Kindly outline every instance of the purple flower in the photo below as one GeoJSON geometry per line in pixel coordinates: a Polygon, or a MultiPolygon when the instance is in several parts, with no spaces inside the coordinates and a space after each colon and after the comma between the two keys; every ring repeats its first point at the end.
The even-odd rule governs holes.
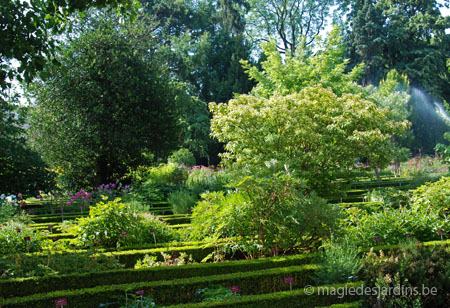
{"type": "Polygon", "coordinates": [[[61,218],[64,219],[66,217],[63,215],[61,215],[61,218]]]}
{"type": "Polygon", "coordinates": [[[48,225],[48,228],[51,229],[55,226],[53,225],[48,225]]]}
{"type": "Polygon", "coordinates": [[[112,182],[111,186],[113,189],[117,186],[113,183],[112,182]]]}
{"type": "Polygon", "coordinates": [[[438,230],[437,232],[439,236],[441,236],[445,233],[441,230],[438,230]]]}
{"type": "Polygon", "coordinates": [[[232,285],[234,286],[230,286],[230,289],[232,293],[236,293],[240,292],[239,287],[236,285],[232,285]]]}
{"type": "Polygon", "coordinates": [[[171,255],[171,258],[173,259],[177,259],[181,256],[179,254],[175,253],[171,255]]]}
{"type": "Polygon", "coordinates": [[[139,290],[135,291],[135,294],[138,296],[142,296],[146,293],[145,292],[144,290],[139,290]]]}
{"type": "Polygon", "coordinates": [[[17,233],[20,233],[22,231],[20,230],[22,229],[18,228],[16,229],[17,233]]]}
{"type": "Polygon", "coordinates": [[[276,252],[276,248],[272,247],[271,246],[270,250],[272,254],[275,254],[276,252]]]}
{"type": "Polygon", "coordinates": [[[23,238],[25,242],[26,241],[30,241],[31,240],[30,236],[27,236],[23,238]]]}
{"type": "Polygon", "coordinates": [[[23,201],[22,203],[21,201],[20,206],[23,207],[24,205],[23,201]]]}
{"type": "Polygon", "coordinates": [[[294,284],[294,281],[295,283],[294,277],[285,277],[284,279],[285,283],[290,284],[294,284]]]}
{"type": "Polygon", "coordinates": [[[380,237],[375,237],[374,239],[377,243],[381,241],[380,237]]]}
{"type": "Polygon", "coordinates": [[[151,227],[150,232],[154,233],[156,231],[154,230],[156,229],[152,228],[151,227]]]}
{"type": "Polygon", "coordinates": [[[127,234],[127,232],[126,231],[122,231],[121,234],[122,236],[126,236],[127,234]]]}
{"type": "Polygon", "coordinates": [[[412,237],[411,234],[406,234],[407,239],[408,238],[411,238],[412,237]]]}
{"type": "Polygon", "coordinates": [[[72,203],[74,202],[70,201],[65,204],[68,206],[72,205],[72,203]]]}

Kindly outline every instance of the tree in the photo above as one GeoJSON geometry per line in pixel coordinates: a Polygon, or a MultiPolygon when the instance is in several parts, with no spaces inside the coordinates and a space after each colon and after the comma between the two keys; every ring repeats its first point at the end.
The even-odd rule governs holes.
{"type": "Polygon", "coordinates": [[[170,80],[160,63],[164,63],[154,48],[154,34],[144,21],[129,25],[119,24],[115,18],[99,16],[100,20],[77,37],[67,42],[58,58],[60,65],[52,65],[47,72],[50,78],[34,83],[31,90],[35,103],[31,124],[33,145],[42,153],[45,160],[63,172],[66,180],[65,184],[70,188],[103,183],[119,179],[131,167],[145,162],[144,152],[153,154],[157,157],[164,157],[167,153],[178,145],[180,137],[180,124],[178,118],[179,90],[170,80]]]}
{"type": "Polygon", "coordinates": [[[297,176],[306,180],[310,188],[323,194],[329,192],[333,180],[346,175],[358,158],[367,157],[374,166],[385,167],[392,157],[391,137],[404,131],[408,126],[407,121],[397,122],[389,120],[389,110],[379,108],[373,103],[363,99],[360,95],[348,94],[338,96],[330,89],[319,85],[304,88],[295,94],[283,96],[276,93],[268,99],[250,95],[242,95],[226,104],[210,104],[210,109],[213,114],[211,126],[212,135],[225,144],[224,163],[239,170],[245,170],[246,166],[255,167],[276,164],[279,171],[286,165],[297,176]]]}
{"type": "Polygon", "coordinates": [[[54,188],[54,174],[46,170],[47,167],[42,160],[39,154],[29,148],[25,142],[24,131],[26,108],[19,106],[15,97],[4,98],[0,100],[0,190],[4,193],[12,193],[16,194],[21,193],[24,195],[34,195],[38,194],[39,190],[48,190],[54,188]]]}
{"type": "Polygon", "coordinates": [[[98,0],[94,1],[82,0],[69,0],[65,1],[47,0],[22,1],[18,0],[2,1],[0,8],[0,39],[1,43],[0,48],[0,89],[7,89],[14,78],[21,80],[22,76],[28,83],[40,71],[44,68],[47,59],[53,57],[57,43],[55,36],[64,32],[67,25],[67,17],[76,12],[80,13],[91,7],[101,8],[107,6],[115,8],[119,11],[133,13],[136,8],[136,3],[132,0],[98,0]],[[19,62],[19,68],[14,68],[11,64],[12,59],[19,62]]]}
{"type": "Polygon", "coordinates": [[[271,37],[275,39],[277,48],[284,53],[293,53],[300,44],[300,37],[304,37],[306,45],[311,45],[324,28],[331,8],[335,1],[333,0],[273,0],[269,1],[259,0],[250,0],[250,9],[248,18],[251,35],[258,43],[262,41],[268,41],[271,37]]]}

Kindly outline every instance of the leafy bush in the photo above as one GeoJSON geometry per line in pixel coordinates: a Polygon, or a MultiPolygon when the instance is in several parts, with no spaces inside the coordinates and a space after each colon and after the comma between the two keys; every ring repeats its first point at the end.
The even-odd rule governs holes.
{"type": "Polygon", "coordinates": [[[368,298],[365,303],[364,307],[389,308],[406,307],[419,307],[423,308],[448,307],[450,296],[450,279],[450,251],[448,247],[438,245],[438,246],[425,247],[417,243],[411,243],[402,246],[398,251],[392,251],[386,255],[381,250],[379,255],[371,251],[368,255],[363,265],[363,273],[366,287],[374,288],[380,290],[391,288],[392,292],[381,292],[368,298]],[[425,294],[425,286],[429,291],[433,290],[435,294],[425,294]],[[393,292],[397,289],[397,293],[393,292]]]}
{"type": "Polygon", "coordinates": [[[212,238],[232,238],[233,251],[238,249],[249,256],[280,254],[302,247],[310,247],[318,245],[320,240],[326,239],[334,228],[339,212],[320,198],[313,194],[304,195],[304,187],[300,182],[289,175],[280,173],[272,174],[266,169],[267,175],[259,177],[247,176],[239,183],[234,184],[237,190],[226,195],[222,192],[206,193],[193,211],[191,236],[195,239],[212,238]]]}
{"type": "Polygon", "coordinates": [[[356,281],[358,273],[361,269],[362,261],[359,256],[359,252],[357,248],[347,242],[337,243],[332,242],[326,245],[325,245],[320,255],[319,262],[321,266],[315,273],[315,279],[318,285],[323,285],[339,283],[344,283],[352,281],[356,281]]]}
{"type": "Polygon", "coordinates": [[[412,201],[413,205],[417,207],[426,208],[431,208],[437,211],[443,210],[445,214],[448,214],[450,210],[450,177],[444,177],[436,182],[432,183],[428,183],[418,188],[413,192],[412,201]]]}
{"type": "Polygon", "coordinates": [[[403,191],[396,189],[392,187],[382,188],[375,189],[366,194],[367,201],[372,202],[383,202],[384,205],[392,208],[396,208],[409,206],[410,201],[410,197],[408,192],[403,191]]]}
{"type": "Polygon", "coordinates": [[[156,267],[167,266],[179,266],[193,263],[192,255],[188,255],[188,254],[183,252],[174,254],[167,254],[161,251],[161,255],[163,256],[164,261],[158,261],[157,256],[145,255],[143,259],[139,259],[134,267],[136,269],[156,267]]]}
{"type": "Polygon", "coordinates": [[[173,240],[174,238],[174,232],[162,222],[150,214],[145,217],[137,214],[133,212],[130,205],[125,203],[121,203],[121,199],[116,199],[113,201],[106,202],[101,202],[90,208],[89,217],[79,218],[78,223],[74,228],[77,235],[76,244],[85,246],[96,245],[105,247],[128,246],[143,243],[163,242],[173,240]]]}
{"type": "Polygon", "coordinates": [[[0,223],[3,223],[7,221],[12,217],[18,212],[18,204],[15,195],[11,195],[7,196],[3,193],[0,197],[0,223]]]}
{"type": "Polygon", "coordinates": [[[413,207],[415,208],[401,208],[397,209],[385,208],[379,212],[370,213],[362,211],[357,213],[352,212],[354,216],[351,219],[347,220],[347,224],[344,228],[345,235],[351,242],[363,247],[370,247],[376,245],[398,244],[407,238],[412,237],[422,241],[438,240],[449,234],[450,230],[450,222],[446,217],[442,217],[439,212],[429,208],[413,207]]]}
{"type": "Polygon", "coordinates": [[[190,173],[186,182],[186,187],[198,196],[207,191],[219,191],[223,189],[225,185],[229,183],[230,179],[230,175],[223,171],[214,172],[213,170],[205,168],[194,168],[190,173]]]}
{"type": "Polygon", "coordinates": [[[181,165],[189,167],[193,166],[196,163],[194,155],[187,149],[186,148],[182,148],[174,152],[169,156],[168,161],[170,163],[172,163],[177,165],[181,165]]]}
{"type": "Polygon", "coordinates": [[[173,211],[174,214],[188,214],[194,206],[196,202],[196,198],[194,197],[192,193],[187,190],[181,190],[179,191],[173,192],[169,194],[168,198],[168,202],[171,204],[173,211]]]}
{"type": "Polygon", "coordinates": [[[44,238],[39,232],[33,232],[33,230],[20,223],[10,221],[4,225],[0,225],[0,255],[6,255],[18,253],[35,252],[39,251],[42,247],[44,238]]]}
{"type": "Polygon", "coordinates": [[[215,286],[208,288],[204,288],[197,290],[195,294],[197,303],[198,302],[207,302],[225,300],[236,298],[238,298],[241,296],[236,292],[232,292],[230,288],[225,287],[221,286],[215,286]]]}

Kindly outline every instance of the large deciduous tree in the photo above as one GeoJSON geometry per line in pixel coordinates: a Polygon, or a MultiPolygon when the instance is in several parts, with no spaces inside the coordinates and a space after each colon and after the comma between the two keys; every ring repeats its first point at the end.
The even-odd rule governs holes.
{"type": "Polygon", "coordinates": [[[267,1],[263,0],[249,0],[250,10],[248,15],[250,32],[253,38],[258,41],[268,41],[271,37],[275,39],[279,50],[286,53],[293,53],[300,44],[300,37],[304,37],[306,45],[310,45],[325,27],[331,8],[335,1],[333,0],[276,0],[267,1]]]}
{"type": "Polygon", "coordinates": [[[120,178],[128,168],[144,162],[143,152],[151,152],[157,157],[163,156],[180,142],[180,128],[178,114],[179,87],[175,87],[164,70],[164,59],[160,58],[154,48],[152,28],[142,21],[131,25],[120,25],[115,18],[99,16],[99,21],[72,40],[68,41],[58,58],[60,65],[52,65],[48,72],[48,79],[34,83],[31,90],[35,105],[31,125],[34,144],[46,160],[65,175],[66,185],[73,187],[103,183],[120,178]]]}
{"type": "Polygon", "coordinates": [[[38,72],[42,70],[48,58],[53,56],[57,43],[55,35],[63,33],[67,24],[67,17],[76,12],[82,12],[91,7],[101,8],[107,6],[113,7],[123,12],[134,12],[137,6],[135,0],[98,0],[94,1],[84,0],[69,0],[65,1],[45,0],[24,1],[20,0],[1,1],[0,8],[0,89],[4,89],[10,86],[10,82],[15,78],[31,81],[38,72]],[[19,64],[17,68],[11,64],[11,60],[16,60],[19,64]]]}

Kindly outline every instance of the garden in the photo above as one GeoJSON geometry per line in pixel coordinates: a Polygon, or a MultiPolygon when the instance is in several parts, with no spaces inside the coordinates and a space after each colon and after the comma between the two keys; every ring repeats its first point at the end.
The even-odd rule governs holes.
{"type": "Polygon", "coordinates": [[[395,2],[295,1],[163,1],[11,1],[1,7],[0,22],[8,32],[0,33],[0,51],[0,307],[152,307],[185,308],[208,307],[450,308],[450,119],[446,111],[450,73],[446,29],[450,28],[448,17],[442,16],[439,2],[410,3],[412,11],[395,2]],[[425,49],[434,51],[432,64],[418,56],[425,49]],[[334,9],[350,19],[335,17],[331,25],[324,29],[334,9]],[[411,41],[401,39],[395,35],[412,30],[411,41]]]}

